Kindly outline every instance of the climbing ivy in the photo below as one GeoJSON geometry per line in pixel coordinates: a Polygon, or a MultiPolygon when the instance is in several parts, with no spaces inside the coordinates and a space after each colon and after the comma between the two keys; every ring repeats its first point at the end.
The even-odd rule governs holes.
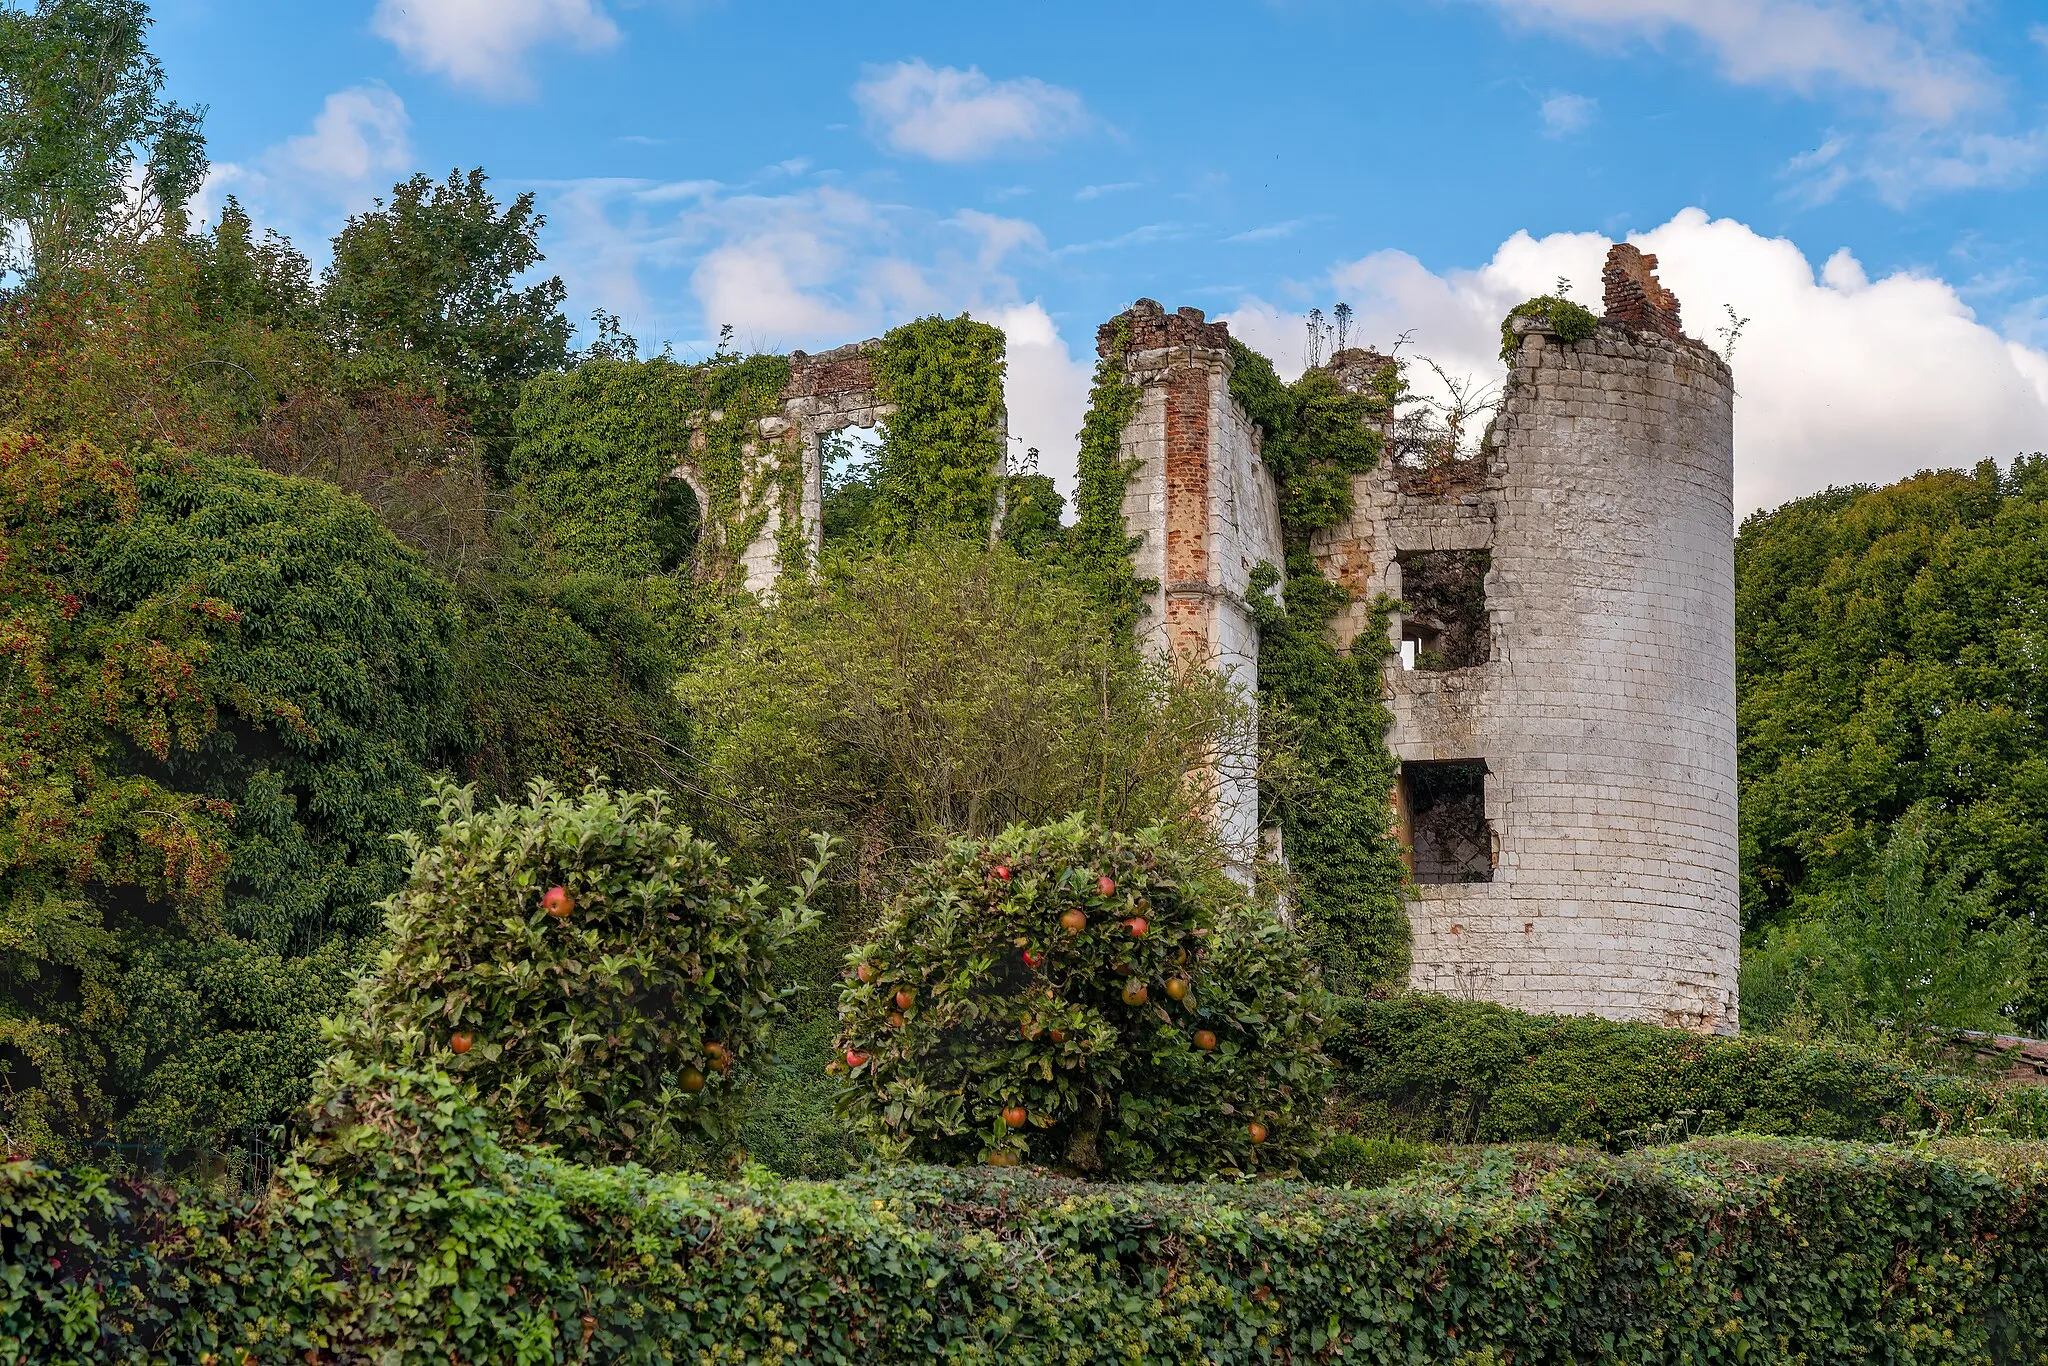
{"type": "Polygon", "coordinates": [[[1269,360],[1233,338],[1232,395],[1262,430],[1262,457],[1280,487],[1285,569],[1262,563],[1254,571],[1248,598],[1261,630],[1259,689],[1264,748],[1261,791],[1262,824],[1279,826],[1293,878],[1297,917],[1333,989],[1357,993],[1405,976],[1409,936],[1400,893],[1404,878],[1400,847],[1391,829],[1391,795],[1398,765],[1384,741],[1392,719],[1383,702],[1380,664],[1392,603],[1382,598],[1349,653],[1338,649],[1330,625],[1351,599],[1346,589],[1323,578],[1309,550],[1311,533],[1341,525],[1353,514],[1352,478],[1377,463],[1402,385],[1398,366],[1381,367],[1367,392],[1349,393],[1328,370],[1311,370],[1290,385],[1280,380],[1269,360]]]}
{"type": "Polygon", "coordinates": [[[1110,347],[1096,363],[1088,408],[1079,437],[1076,501],[1077,519],[1069,534],[1070,563],[1080,581],[1116,627],[1127,632],[1135,627],[1144,595],[1157,585],[1137,578],[1129,557],[1141,542],[1127,532],[1122,507],[1126,491],[1141,462],[1123,456],[1122,434],[1139,409],[1140,389],[1127,377],[1124,361],[1130,342],[1129,319],[1120,316],[1114,323],[1110,347]]]}
{"type": "Polygon", "coordinates": [[[769,508],[788,501],[802,473],[793,460],[748,459],[747,447],[759,441],[758,420],[777,411],[789,378],[789,361],[778,355],[741,356],[721,351],[698,365],[682,365],[665,356],[643,361],[596,358],[563,373],[542,376],[529,384],[516,418],[517,441],[510,461],[523,531],[566,571],[601,571],[631,577],[693,570],[701,580],[728,585],[737,577],[738,558],[765,525],[769,508]],[[703,498],[673,473],[681,465],[696,472],[703,498]]]}
{"type": "Polygon", "coordinates": [[[1380,660],[1371,643],[1385,640],[1392,603],[1382,598],[1348,654],[1337,650],[1329,626],[1350,595],[1321,576],[1305,551],[1288,555],[1284,607],[1271,591],[1281,582],[1281,571],[1264,562],[1254,569],[1250,599],[1260,629],[1259,680],[1262,738],[1273,761],[1262,764],[1262,824],[1279,826],[1292,877],[1297,919],[1332,990],[1350,994],[1402,980],[1407,969],[1408,928],[1400,894],[1405,875],[1400,846],[1391,829],[1391,796],[1399,764],[1384,741],[1392,718],[1383,701],[1380,660]]]}
{"type": "Polygon", "coordinates": [[[1589,310],[1569,299],[1554,294],[1533,298],[1513,308],[1503,321],[1501,332],[1501,356],[1504,361],[1512,360],[1521,340],[1513,328],[1514,320],[1521,317],[1533,318],[1545,324],[1564,342],[1576,342],[1591,337],[1597,330],[1599,320],[1589,310]]]}
{"type": "Polygon", "coordinates": [[[892,330],[883,337],[871,363],[876,399],[896,409],[885,423],[869,533],[885,545],[938,533],[985,540],[995,516],[1004,454],[1004,337],[1001,330],[963,315],[957,318],[926,317],[892,330]]]}

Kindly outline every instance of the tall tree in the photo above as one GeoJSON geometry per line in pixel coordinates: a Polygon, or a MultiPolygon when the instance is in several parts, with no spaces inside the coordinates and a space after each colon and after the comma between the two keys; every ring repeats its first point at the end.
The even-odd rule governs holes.
{"type": "Polygon", "coordinates": [[[183,230],[186,206],[207,171],[201,109],[165,100],[163,68],[144,43],[150,19],[144,0],[38,0],[31,10],[0,10],[0,219],[5,221],[9,267],[38,282],[54,282],[110,244],[131,244],[161,229],[183,230]]]}
{"type": "Polygon", "coordinates": [[[324,277],[324,300],[337,344],[347,354],[395,378],[409,373],[438,383],[471,424],[494,471],[501,473],[511,444],[512,416],[525,380],[568,363],[571,326],[561,309],[567,290],[558,276],[522,287],[514,283],[544,259],[536,238],[545,221],[528,192],[501,209],[481,168],[436,183],[422,173],[394,187],[390,202],[351,218],[334,241],[333,260],[324,277]]]}

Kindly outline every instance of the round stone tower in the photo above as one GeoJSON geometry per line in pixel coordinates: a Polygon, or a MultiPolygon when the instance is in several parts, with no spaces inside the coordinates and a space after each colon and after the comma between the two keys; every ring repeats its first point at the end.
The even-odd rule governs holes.
{"type": "Polygon", "coordinates": [[[1417,987],[1555,1013],[1589,1013],[1726,1033],[1736,1029],[1739,936],[1732,520],[1732,375],[1720,356],[1682,334],[1677,300],[1655,281],[1655,260],[1626,245],[1615,247],[1606,269],[1606,315],[1594,335],[1565,342],[1545,323],[1520,318],[1507,392],[1486,452],[1463,469],[1402,467],[1376,472],[1349,545],[1372,544],[1367,574],[1407,601],[1400,657],[1388,666],[1395,723],[1388,739],[1403,763],[1399,815],[1415,863],[1412,980],[1417,987]]]}

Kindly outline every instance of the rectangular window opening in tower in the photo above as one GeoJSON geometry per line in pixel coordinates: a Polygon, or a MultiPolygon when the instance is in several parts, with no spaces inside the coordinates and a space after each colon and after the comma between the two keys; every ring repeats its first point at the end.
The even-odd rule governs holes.
{"type": "Polygon", "coordinates": [[[1486,763],[1481,759],[1428,762],[1410,761],[1401,764],[1399,801],[1410,833],[1414,879],[1423,886],[1492,882],[1495,864],[1495,838],[1485,810],[1486,763]]]}
{"type": "Polygon", "coordinates": [[[1485,595],[1485,578],[1490,566],[1490,552],[1485,550],[1407,551],[1395,556],[1402,571],[1402,665],[1406,670],[1443,671],[1485,664],[1491,657],[1491,629],[1485,595]]]}

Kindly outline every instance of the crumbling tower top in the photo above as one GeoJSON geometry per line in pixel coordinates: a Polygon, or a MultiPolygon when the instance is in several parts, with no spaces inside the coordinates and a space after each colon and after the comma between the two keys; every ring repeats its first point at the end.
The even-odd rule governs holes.
{"type": "Polygon", "coordinates": [[[1229,332],[1227,323],[1207,321],[1203,310],[1184,306],[1169,315],[1157,301],[1141,297],[1129,310],[1098,328],[1098,355],[1108,356],[1114,346],[1119,325],[1128,327],[1128,348],[1133,354],[1181,347],[1228,352],[1229,332]]]}
{"type": "Polygon", "coordinates": [[[1603,273],[1605,320],[1635,330],[1653,332],[1674,340],[1686,340],[1681,324],[1679,299],[1656,278],[1658,258],[1626,243],[1615,244],[1610,250],[1603,273]]]}

